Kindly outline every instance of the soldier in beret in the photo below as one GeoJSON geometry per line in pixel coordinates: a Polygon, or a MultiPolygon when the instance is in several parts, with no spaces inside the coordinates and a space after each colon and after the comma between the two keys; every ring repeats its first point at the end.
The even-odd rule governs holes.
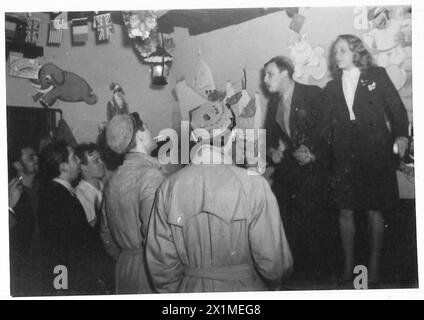
{"type": "Polygon", "coordinates": [[[125,159],[123,163],[107,182],[104,193],[103,215],[101,225],[101,235],[108,252],[116,259],[116,290],[117,294],[146,293],[151,292],[145,266],[144,251],[147,229],[155,193],[164,177],[160,164],[157,160],[150,155],[156,145],[148,128],[137,113],[117,115],[108,123],[106,130],[106,138],[108,146],[118,154],[125,154],[125,159]]]}

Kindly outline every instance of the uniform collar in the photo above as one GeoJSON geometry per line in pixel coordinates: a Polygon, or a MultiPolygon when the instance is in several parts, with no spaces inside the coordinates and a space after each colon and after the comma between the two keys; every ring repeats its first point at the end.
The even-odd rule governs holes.
{"type": "Polygon", "coordinates": [[[193,165],[194,164],[232,164],[232,158],[229,156],[224,154],[223,152],[223,148],[219,148],[215,146],[209,145],[202,145],[197,151],[192,160],[193,165]]]}

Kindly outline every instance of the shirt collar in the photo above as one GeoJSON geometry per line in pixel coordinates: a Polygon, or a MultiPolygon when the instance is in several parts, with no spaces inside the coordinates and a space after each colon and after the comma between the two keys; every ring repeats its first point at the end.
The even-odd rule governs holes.
{"type": "Polygon", "coordinates": [[[284,100],[286,100],[292,97],[293,92],[294,90],[295,84],[294,80],[289,86],[285,92],[281,92],[281,98],[282,96],[284,100]]]}
{"type": "Polygon", "coordinates": [[[351,77],[355,76],[359,76],[360,75],[360,71],[359,68],[355,67],[351,68],[353,69],[347,70],[343,70],[343,75],[351,76],[351,77]]]}
{"type": "Polygon", "coordinates": [[[78,186],[84,187],[85,188],[89,188],[101,193],[103,189],[103,184],[100,180],[99,186],[100,184],[100,189],[97,188],[89,182],[83,179],[81,179],[78,186]]]}
{"type": "Polygon", "coordinates": [[[75,196],[75,191],[71,184],[68,182],[62,179],[58,178],[55,178],[52,180],[60,184],[64,187],[74,196],[75,196]]]}

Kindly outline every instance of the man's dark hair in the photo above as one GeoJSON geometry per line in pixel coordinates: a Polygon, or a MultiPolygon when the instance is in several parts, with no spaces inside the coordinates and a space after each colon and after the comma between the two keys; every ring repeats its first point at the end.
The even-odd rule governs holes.
{"type": "Polygon", "coordinates": [[[20,161],[22,157],[22,151],[25,149],[31,149],[36,150],[35,148],[28,144],[23,144],[14,148],[10,148],[8,151],[8,172],[9,180],[17,176],[17,170],[15,169],[13,164],[17,161],[20,161]]]}
{"type": "Polygon", "coordinates": [[[87,165],[88,161],[87,155],[91,155],[94,151],[96,151],[100,153],[100,148],[94,143],[82,143],[84,144],[79,144],[75,149],[75,155],[81,160],[81,164],[87,165]]]}
{"type": "Polygon", "coordinates": [[[284,56],[276,56],[274,57],[264,64],[264,68],[265,68],[270,64],[274,62],[280,71],[281,72],[285,70],[287,70],[289,77],[292,78],[294,72],[294,68],[292,63],[289,58],[288,58],[284,56]]]}
{"type": "Polygon", "coordinates": [[[57,140],[44,147],[40,155],[40,172],[42,177],[47,181],[55,178],[60,175],[60,171],[59,167],[61,163],[67,163],[69,155],[68,146],[67,142],[63,140],[57,140]]]}

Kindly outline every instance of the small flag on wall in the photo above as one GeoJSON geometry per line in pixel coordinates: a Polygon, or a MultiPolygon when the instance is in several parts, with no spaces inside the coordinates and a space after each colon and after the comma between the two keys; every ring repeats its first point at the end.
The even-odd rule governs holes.
{"type": "Polygon", "coordinates": [[[57,22],[56,24],[54,20],[51,20],[49,23],[49,29],[48,44],[51,45],[60,45],[62,40],[62,36],[63,30],[60,28],[56,28],[57,22]]]}
{"type": "Polygon", "coordinates": [[[17,28],[17,24],[14,22],[5,20],[5,25],[6,39],[14,39],[15,37],[17,28]]]}
{"type": "Polygon", "coordinates": [[[40,20],[39,18],[27,17],[27,22],[26,35],[25,42],[28,43],[36,44],[38,38],[40,25],[40,20]]]}
{"type": "Polygon", "coordinates": [[[88,27],[87,18],[80,18],[76,19],[72,19],[72,28],[73,42],[76,43],[85,43],[88,39],[88,27]]]}
{"type": "Polygon", "coordinates": [[[97,30],[97,39],[100,41],[104,41],[109,40],[109,39],[114,31],[113,23],[111,21],[111,15],[112,14],[109,13],[105,14],[94,16],[93,25],[94,23],[97,30]]]}

